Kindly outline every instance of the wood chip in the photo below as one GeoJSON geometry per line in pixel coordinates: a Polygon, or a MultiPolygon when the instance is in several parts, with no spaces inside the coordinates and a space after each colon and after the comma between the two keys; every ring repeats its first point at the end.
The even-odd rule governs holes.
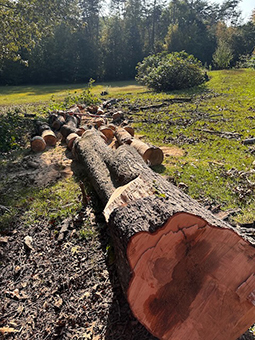
{"type": "Polygon", "coordinates": [[[31,236],[26,236],[24,239],[24,243],[27,248],[31,250],[35,250],[34,249],[32,245],[33,240],[31,236]]]}
{"type": "Polygon", "coordinates": [[[5,334],[16,333],[20,331],[13,328],[7,327],[3,327],[1,328],[0,329],[0,333],[4,335],[5,334]]]}

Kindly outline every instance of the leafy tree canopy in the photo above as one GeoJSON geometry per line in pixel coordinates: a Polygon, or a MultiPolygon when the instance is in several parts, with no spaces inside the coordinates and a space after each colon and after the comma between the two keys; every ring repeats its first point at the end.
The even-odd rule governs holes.
{"type": "Polygon", "coordinates": [[[76,0],[19,0],[15,1],[11,0],[0,0],[0,62],[4,59],[20,59],[19,51],[23,48],[29,50],[35,46],[37,40],[52,33],[53,28],[64,18],[67,22],[71,20],[76,13],[76,0]]]}

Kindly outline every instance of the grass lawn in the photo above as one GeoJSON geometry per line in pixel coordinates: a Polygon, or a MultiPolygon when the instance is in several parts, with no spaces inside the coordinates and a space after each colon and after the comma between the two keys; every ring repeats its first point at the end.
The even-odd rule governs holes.
{"type": "MultiPolygon", "coordinates": [[[[121,104],[127,118],[132,118],[136,133],[145,136],[145,140],[159,146],[174,147],[181,151],[175,155],[166,156],[162,166],[154,169],[167,177],[178,185],[181,184],[187,194],[213,209],[234,210],[233,223],[253,223],[255,219],[255,200],[254,196],[255,182],[255,145],[245,145],[241,142],[246,138],[255,137],[255,70],[241,70],[215,71],[209,73],[210,81],[200,87],[181,91],[175,91],[168,93],[156,93],[132,81],[100,84],[94,84],[92,92],[97,95],[106,90],[110,93],[104,98],[122,98],[121,104]],[[193,99],[189,102],[180,102],[172,103],[168,100],[175,97],[187,97],[193,99]],[[162,103],[168,103],[160,108],[149,108],[145,110],[138,110],[143,106],[162,103]]],[[[41,86],[1,87],[0,105],[14,105],[46,103],[54,96],[55,101],[62,100],[69,93],[80,93],[86,85],[63,85],[59,86],[41,86]]],[[[22,125],[13,114],[12,119],[12,128],[17,130],[22,125]]],[[[0,124],[8,131],[8,124],[4,121],[0,124]]],[[[8,162],[0,157],[0,166],[8,162]]],[[[19,119],[23,119],[23,115],[19,115],[19,119]]],[[[0,201],[0,205],[5,203],[0,201]]]]}
{"type": "MultiPolygon", "coordinates": [[[[6,106],[10,105],[33,104],[40,104],[45,103],[49,101],[53,98],[57,101],[63,100],[68,94],[81,93],[87,86],[87,84],[69,84],[65,85],[46,85],[24,86],[0,86],[0,106],[2,105],[6,106]]],[[[103,91],[107,90],[113,95],[118,93],[137,92],[143,91],[144,87],[140,86],[134,81],[121,81],[117,82],[99,83],[101,84],[94,83],[93,89],[93,93],[99,95],[103,91]]]]}
{"type": "MultiPolygon", "coordinates": [[[[245,138],[255,137],[255,70],[230,70],[228,71],[214,71],[210,73],[210,81],[204,86],[186,91],[178,91],[167,94],[158,94],[152,93],[147,98],[147,103],[164,100],[173,95],[180,96],[191,96],[193,100],[189,103],[178,103],[170,105],[159,110],[139,111],[139,115],[135,116],[135,124],[140,133],[145,134],[148,140],[158,145],[174,145],[179,147],[184,151],[182,157],[166,157],[164,164],[165,168],[161,170],[162,174],[168,175],[177,183],[184,183],[187,188],[187,193],[203,203],[208,202],[209,206],[219,206],[222,210],[233,209],[240,212],[233,218],[238,222],[246,223],[255,221],[255,207],[254,190],[255,186],[254,161],[255,147],[241,144],[245,138]]],[[[144,101],[144,94],[137,95],[133,104],[144,101]]]]}

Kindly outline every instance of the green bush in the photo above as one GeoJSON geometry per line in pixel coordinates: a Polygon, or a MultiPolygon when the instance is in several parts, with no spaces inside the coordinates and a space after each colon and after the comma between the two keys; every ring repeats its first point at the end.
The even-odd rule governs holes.
{"type": "Polygon", "coordinates": [[[252,55],[242,55],[239,57],[239,61],[237,62],[236,67],[241,68],[251,68],[255,69],[255,54],[254,51],[252,55]]]}
{"type": "Polygon", "coordinates": [[[27,141],[28,130],[31,130],[32,124],[31,120],[25,120],[18,112],[18,110],[11,110],[4,114],[0,114],[0,154],[8,152],[15,149],[19,149],[23,147],[27,141]]]}
{"type": "Polygon", "coordinates": [[[137,66],[137,74],[136,79],[140,84],[145,85],[157,91],[167,91],[187,88],[199,85],[205,81],[204,72],[203,73],[201,62],[196,59],[193,55],[189,55],[183,51],[181,52],[174,52],[170,54],[162,53],[148,56],[141,62],[137,66]]]}

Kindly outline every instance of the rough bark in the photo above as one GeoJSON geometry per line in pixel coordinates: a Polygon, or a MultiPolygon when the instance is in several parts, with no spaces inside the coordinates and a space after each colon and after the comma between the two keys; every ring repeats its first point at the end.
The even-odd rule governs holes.
{"type": "Polygon", "coordinates": [[[65,124],[65,118],[61,115],[52,115],[49,120],[51,128],[54,130],[59,131],[61,127],[61,126],[65,124]]]}
{"type": "Polygon", "coordinates": [[[120,145],[125,144],[131,144],[133,136],[132,138],[132,136],[127,130],[121,127],[117,127],[115,131],[115,136],[117,140],[120,145]]]}
{"type": "Polygon", "coordinates": [[[77,133],[78,131],[79,120],[76,116],[72,115],[68,115],[66,119],[66,123],[63,125],[62,126],[60,130],[61,133],[65,140],[70,133],[77,133]]]}
{"type": "Polygon", "coordinates": [[[255,281],[254,277],[255,241],[244,232],[242,234],[226,223],[218,219],[194,200],[157,174],[153,172],[131,146],[123,145],[116,150],[109,148],[98,135],[97,131],[91,130],[74,142],[75,155],[82,164],[103,203],[106,204],[104,212],[113,239],[120,282],[135,316],[151,333],[160,339],[179,340],[187,339],[198,340],[235,340],[255,321],[255,281]]]}

